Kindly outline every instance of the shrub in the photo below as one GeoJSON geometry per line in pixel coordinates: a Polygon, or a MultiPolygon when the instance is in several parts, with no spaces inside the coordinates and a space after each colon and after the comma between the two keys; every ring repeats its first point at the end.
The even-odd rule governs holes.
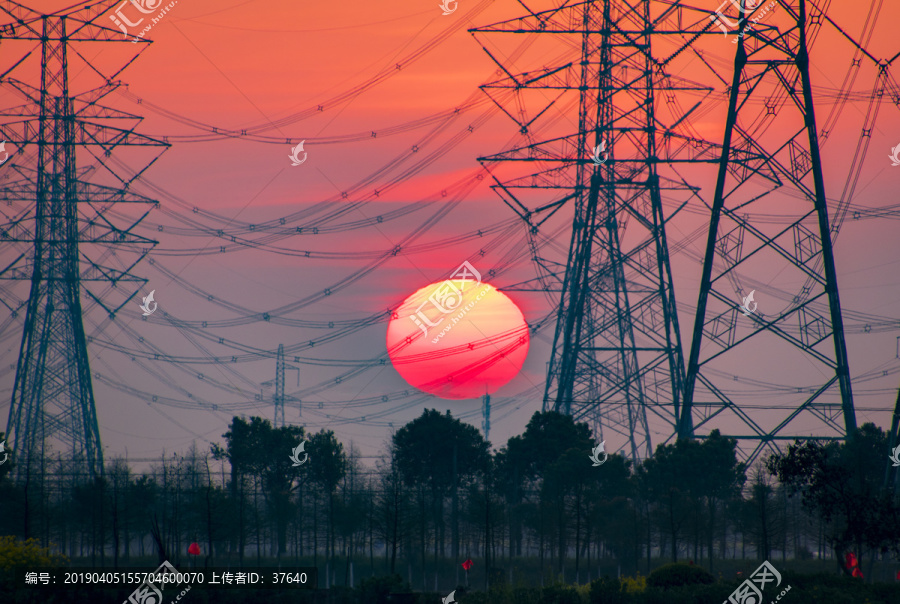
{"type": "Polygon", "coordinates": [[[664,589],[689,585],[704,584],[712,584],[715,580],[713,576],[704,569],[698,566],[681,563],[670,563],[662,566],[651,572],[647,579],[647,585],[653,587],[664,589]]]}
{"type": "Polygon", "coordinates": [[[590,604],[627,604],[629,597],[624,593],[623,586],[618,579],[606,576],[591,582],[589,598],[590,604]]]}
{"type": "Polygon", "coordinates": [[[403,589],[404,583],[401,577],[396,575],[389,576],[374,577],[363,579],[357,588],[360,602],[367,604],[388,604],[389,600],[389,593],[401,591],[409,591],[403,589]]]}
{"type": "Polygon", "coordinates": [[[17,567],[61,566],[67,561],[66,557],[51,553],[50,549],[41,547],[37,539],[29,539],[24,542],[12,536],[0,536],[0,570],[10,571],[17,567]]]}
{"type": "MultiPolygon", "coordinates": [[[[728,597],[734,589],[726,585],[719,583],[712,584],[695,584],[673,589],[664,589],[649,587],[644,593],[632,595],[629,604],[716,604],[728,601],[728,597]]],[[[796,604],[820,604],[813,600],[800,602],[796,604]]],[[[789,604],[783,601],[779,604],[789,604]]],[[[763,600],[767,604],[769,600],[763,600]]]]}
{"type": "MultiPolygon", "coordinates": [[[[491,588],[490,592],[478,591],[465,592],[464,590],[456,589],[455,600],[459,602],[463,601],[467,604],[497,604],[501,602],[509,602],[507,594],[504,590],[491,588]]],[[[424,598],[419,600],[419,604],[439,604],[441,599],[448,594],[438,594],[437,599],[429,598],[424,598]]],[[[449,594],[449,587],[447,591],[449,594]]]]}
{"type": "Polygon", "coordinates": [[[817,604],[858,604],[862,601],[871,601],[861,599],[860,594],[852,593],[828,586],[813,586],[807,593],[812,596],[817,604]]]}
{"type": "Polygon", "coordinates": [[[508,601],[518,604],[539,604],[540,600],[540,595],[539,590],[529,587],[519,586],[512,589],[512,598],[508,601]]]}
{"type": "Polygon", "coordinates": [[[622,580],[624,591],[629,594],[642,593],[647,589],[647,578],[642,576],[641,576],[639,572],[635,578],[625,577],[622,580]]]}
{"type": "Polygon", "coordinates": [[[493,587],[496,586],[498,587],[507,584],[507,573],[505,569],[501,568],[493,567],[489,569],[488,577],[489,585],[493,587]]]}
{"type": "Polygon", "coordinates": [[[357,604],[356,594],[354,589],[346,586],[332,586],[328,591],[328,600],[329,604],[357,604]]]}
{"type": "Polygon", "coordinates": [[[571,587],[559,584],[555,584],[542,588],[539,604],[582,604],[581,599],[575,589],[571,587]]]}

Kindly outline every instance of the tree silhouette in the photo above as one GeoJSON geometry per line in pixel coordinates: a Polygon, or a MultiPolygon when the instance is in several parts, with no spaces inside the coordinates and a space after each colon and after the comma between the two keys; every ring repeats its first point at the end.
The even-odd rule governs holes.
{"type": "Polygon", "coordinates": [[[763,559],[768,559],[775,541],[779,523],[783,515],[775,500],[775,489],[769,481],[763,468],[757,466],[749,489],[750,497],[746,500],[741,502],[740,519],[743,533],[746,539],[755,544],[758,558],[763,559]]]}
{"type": "Polygon", "coordinates": [[[900,503],[884,485],[884,458],[889,450],[888,436],[874,424],[866,423],[847,437],[847,442],[822,444],[814,441],[795,441],[784,454],[773,454],[767,460],[766,467],[794,495],[799,494],[804,507],[821,515],[828,527],[828,538],[834,549],[839,567],[845,574],[850,575],[852,570],[845,564],[845,553],[852,549],[862,565],[866,550],[874,550],[900,552],[900,503]]]}
{"type": "Polygon", "coordinates": [[[310,437],[308,449],[311,479],[320,486],[327,497],[329,521],[327,542],[328,546],[327,554],[331,563],[331,568],[334,569],[335,545],[335,492],[339,483],[344,477],[348,468],[348,462],[341,443],[337,441],[333,431],[323,429],[310,437]]]}
{"type": "MultiPolygon", "coordinates": [[[[207,457],[192,447],[184,454],[166,452],[143,475],[135,475],[124,459],[109,459],[101,482],[91,480],[56,452],[34,463],[48,475],[40,492],[26,477],[0,476],[0,534],[35,537],[69,554],[77,565],[119,563],[139,552],[178,564],[193,540],[221,564],[242,565],[245,545],[259,564],[279,564],[278,558],[291,551],[297,564],[318,565],[324,551],[330,572],[340,570],[349,586],[355,562],[368,557],[371,573],[422,573],[434,571],[434,581],[449,582],[462,559],[474,558],[473,586],[505,580],[507,565],[514,581],[538,583],[549,568],[581,583],[587,571],[621,568],[624,573],[634,572],[645,546],[649,571],[656,556],[679,559],[693,546],[695,561],[704,553],[714,562],[713,537],[725,538],[733,536],[738,556],[808,556],[806,542],[817,539],[822,558],[826,536],[839,558],[851,551],[864,561],[866,578],[871,577],[873,551],[897,550],[900,537],[900,504],[884,476],[890,450],[885,434],[868,424],[844,444],[797,443],[773,462],[780,481],[769,483],[759,473],[745,491],[746,469],[737,460],[735,442],[715,432],[703,440],[680,441],[659,447],[654,456],[632,469],[630,461],[613,451],[598,468],[588,458],[595,441],[586,425],[554,412],[533,414],[521,435],[512,436],[494,456],[476,428],[435,410],[427,410],[392,435],[381,462],[371,469],[356,461],[330,430],[308,435],[299,427],[276,429],[263,418],[232,418],[224,441],[211,449],[222,464],[210,468],[207,457]],[[294,467],[290,452],[307,436],[308,462],[294,467]],[[804,522],[797,513],[801,502],[816,522],[804,522]],[[787,492],[799,495],[789,507],[787,492]]],[[[433,589],[430,581],[417,582],[416,589],[433,589]]],[[[335,574],[329,572],[325,585],[333,585],[335,574]]]]}
{"type": "Polygon", "coordinates": [[[380,465],[380,493],[376,501],[374,522],[378,534],[385,544],[385,555],[389,560],[391,576],[395,573],[398,552],[401,543],[408,534],[408,521],[409,505],[407,501],[408,493],[405,488],[397,463],[396,448],[392,442],[389,446],[389,457],[380,465]]]}
{"type": "Polygon", "coordinates": [[[548,530],[555,533],[557,566],[558,570],[562,570],[567,548],[567,524],[566,499],[570,491],[566,482],[552,478],[554,467],[571,448],[571,458],[583,457],[585,469],[589,468],[587,456],[594,445],[588,425],[576,422],[569,416],[552,412],[536,412],[529,421],[520,441],[507,450],[508,463],[522,468],[525,478],[540,486],[536,514],[542,572],[546,537],[548,530]]]}
{"type": "MultiPolygon", "coordinates": [[[[455,559],[459,554],[458,508],[456,502],[461,481],[484,471],[489,460],[489,446],[477,429],[452,417],[449,412],[442,416],[437,410],[425,410],[421,415],[398,430],[393,438],[399,472],[408,486],[427,485],[431,493],[433,526],[435,527],[434,554],[436,563],[439,552],[444,552],[444,529],[443,514],[444,500],[449,492],[453,492],[454,508],[452,512],[452,550],[455,559]]],[[[420,535],[425,535],[424,516],[420,520],[420,535]]],[[[424,499],[420,499],[420,503],[424,509],[424,499]]],[[[424,546],[422,556],[424,573],[424,546]]]]}
{"type": "Polygon", "coordinates": [[[697,454],[691,465],[694,469],[694,475],[700,478],[696,494],[705,500],[707,526],[706,527],[707,551],[710,564],[709,570],[713,571],[713,547],[719,509],[727,502],[739,497],[746,480],[746,464],[737,461],[737,440],[723,437],[717,428],[701,443],[698,449],[693,449],[697,454]]]}
{"type": "MultiPolygon", "coordinates": [[[[258,417],[253,417],[249,423],[238,417],[234,417],[229,430],[223,436],[226,440],[225,450],[215,443],[212,447],[212,453],[215,459],[228,459],[232,470],[231,490],[233,499],[243,498],[243,476],[251,476],[260,481],[276,523],[277,551],[279,557],[286,551],[288,523],[291,515],[290,494],[299,487],[297,482],[306,472],[305,466],[294,466],[290,456],[294,448],[304,439],[305,433],[303,427],[287,426],[275,429],[269,421],[258,417]]],[[[243,535],[241,541],[241,552],[243,555],[243,535]]],[[[243,513],[239,520],[243,528],[243,513]]]]}
{"type": "Polygon", "coordinates": [[[696,512],[698,506],[697,501],[693,496],[699,489],[697,472],[691,465],[696,460],[699,444],[694,441],[681,440],[671,445],[659,445],[653,457],[645,460],[638,472],[639,479],[643,482],[650,499],[655,502],[653,515],[661,530],[665,532],[670,540],[672,561],[677,562],[679,540],[683,534],[685,526],[696,512]]]}
{"type": "Polygon", "coordinates": [[[587,494],[589,505],[587,535],[589,539],[596,528],[599,537],[616,556],[619,560],[632,565],[637,569],[637,554],[642,538],[633,498],[636,493],[635,483],[631,468],[631,461],[619,454],[609,454],[607,461],[599,468],[592,467],[587,459],[583,459],[586,467],[585,473],[593,485],[587,494]]]}
{"type": "Polygon", "coordinates": [[[644,491],[655,504],[654,516],[657,523],[671,541],[671,555],[673,562],[677,561],[679,539],[683,538],[685,526],[693,526],[695,530],[695,550],[701,532],[705,532],[709,558],[711,562],[718,510],[728,501],[739,495],[746,480],[746,466],[737,461],[736,440],[722,437],[718,430],[714,430],[704,441],[682,439],[671,445],[660,445],[652,458],[645,460],[638,472],[639,480],[643,482],[644,491]]]}

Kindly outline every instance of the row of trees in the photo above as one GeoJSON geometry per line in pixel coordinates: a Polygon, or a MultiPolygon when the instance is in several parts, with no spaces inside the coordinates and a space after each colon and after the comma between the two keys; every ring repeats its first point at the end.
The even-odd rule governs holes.
{"type": "Polygon", "coordinates": [[[654,455],[637,466],[615,453],[600,467],[592,467],[588,456],[595,443],[588,426],[556,412],[535,413],[524,431],[494,453],[477,429],[437,410],[428,410],[395,432],[375,468],[363,466],[356,451],[347,451],[330,430],[308,435],[301,426],[275,428],[266,420],[233,418],[222,445],[163,458],[149,471],[137,476],[121,458],[108,463],[103,477],[87,482],[65,459],[50,459],[10,480],[16,462],[0,466],[0,533],[40,539],[72,557],[90,557],[95,564],[118,565],[142,555],[178,561],[190,542],[201,542],[207,563],[281,561],[321,564],[348,581],[352,561],[393,573],[406,570],[424,578],[447,562],[477,557],[485,569],[532,564],[540,569],[585,579],[600,560],[612,560],[627,573],[650,567],[652,557],[691,558],[714,568],[716,559],[752,555],[758,558],[783,557],[842,556],[848,550],[865,559],[900,547],[900,501],[884,470],[889,437],[869,423],[843,443],[798,443],[749,471],[736,457],[736,443],[715,431],[703,441],[683,440],[658,447],[654,455]],[[290,452],[304,439],[308,461],[296,466],[290,452]]]}

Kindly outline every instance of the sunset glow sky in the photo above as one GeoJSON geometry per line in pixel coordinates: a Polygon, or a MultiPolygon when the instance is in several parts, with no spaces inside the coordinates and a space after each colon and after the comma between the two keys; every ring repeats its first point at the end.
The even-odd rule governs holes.
{"type": "MultiPolygon", "coordinates": [[[[155,137],[167,136],[172,145],[135,185],[135,191],[160,201],[140,229],[161,244],[135,271],[149,281],[114,322],[95,309],[86,312],[85,329],[98,343],[89,344],[99,420],[106,454],[144,458],[220,440],[233,413],[271,418],[275,351],[281,342],[289,352],[287,419],[311,429],[330,428],[368,455],[375,455],[391,432],[429,407],[447,410],[480,427],[482,403],[476,398],[450,401],[401,394],[410,388],[396,368],[378,361],[386,356],[387,312],[469,260],[484,274],[496,266],[497,276],[485,280],[515,303],[530,326],[545,320],[554,300],[515,286],[535,276],[521,220],[490,191],[488,179],[469,184],[481,168],[475,158],[496,153],[520,139],[514,123],[489,102],[477,86],[496,77],[496,65],[466,29],[516,17],[524,11],[516,1],[460,0],[457,12],[443,17],[437,1],[377,3],[359,0],[336,3],[300,3],[290,0],[180,0],[148,35],[153,41],[119,77],[129,86],[105,99],[109,106],[146,117],[137,131],[155,137]],[[232,248],[215,253],[225,242],[215,230],[240,230],[304,211],[305,232],[267,242],[267,249],[232,248]],[[322,201],[345,205],[339,232],[312,232],[322,201]],[[136,304],[153,289],[160,310],[145,320],[136,304]],[[269,141],[215,135],[212,130],[233,132],[262,128],[269,141]],[[287,155],[303,139],[308,160],[292,167],[287,155]],[[474,103],[449,123],[425,119],[474,103]],[[381,74],[385,77],[365,90],[333,100],[381,74]],[[282,308],[283,323],[262,318],[282,308]],[[208,360],[247,354],[235,363],[208,360]]],[[[873,421],[886,428],[900,378],[900,242],[897,219],[900,167],[893,169],[887,155],[900,141],[900,109],[884,101],[868,145],[852,203],[869,208],[892,208],[893,216],[846,221],[836,242],[838,278],[848,331],[851,373],[873,376],[855,386],[858,423],[873,421]],[[866,317],[891,317],[894,327],[865,331],[866,317]]],[[[491,440],[497,447],[522,429],[541,404],[553,325],[530,337],[520,371],[494,394],[491,440]]],[[[708,209],[698,203],[668,225],[669,246],[685,245],[671,256],[684,345],[689,346],[705,239],[688,236],[709,221],[708,209]]],[[[822,147],[829,198],[840,198],[859,139],[877,69],[866,60],[853,84],[854,96],[822,147]]],[[[818,96],[817,117],[823,123],[850,66],[852,47],[834,28],[824,28],[812,51],[811,76],[818,96]]],[[[704,138],[721,143],[724,125],[723,82],[713,83],[704,61],[728,71],[735,46],[711,35],[677,75],[717,86],[716,106],[691,124],[704,138]]],[[[0,333],[0,418],[7,419],[24,313],[0,333]]],[[[900,51],[895,30],[900,4],[886,2],[867,47],[874,57],[890,59],[900,51]]],[[[90,43],[78,49],[104,73],[115,73],[141,45],[90,43]]],[[[853,36],[862,30],[870,1],[830,3],[829,15],[853,36]]],[[[747,357],[743,370],[777,382],[789,382],[791,373],[760,350],[747,357]]],[[[0,70],[5,71],[34,45],[4,40],[0,49],[0,70]]],[[[83,62],[72,57],[72,88],[79,91],[97,84],[83,62]]],[[[1,282],[0,293],[12,306],[28,298],[27,283],[1,282]]],[[[715,169],[684,170],[711,201],[715,169]]],[[[37,87],[38,70],[32,57],[12,74],[37,87]]],[[[153,155],[138,149],[127,163],[139,170],[153,155]]],[[[6,108],[22,101],[3,86],[0,102],[6,108]]],[[[775,304],[761,288],[756,295],[761,308],[775,304]]],[[[500,57],[511,49],[500,41],[489,49],[500,57]]],[[[567,250],[570,233],[562,233],[556,245],[567,250]]],[[[714,11],[716,1],[696,0],[695,4],[714,11]]],[[[41,2],[39,9],[59,9],[59,2],[41,2]]],[[[0,246],[0,266],[13,252],[0,246]]],[[[622,444],[610,438],[610,453],[622,444]]]]}

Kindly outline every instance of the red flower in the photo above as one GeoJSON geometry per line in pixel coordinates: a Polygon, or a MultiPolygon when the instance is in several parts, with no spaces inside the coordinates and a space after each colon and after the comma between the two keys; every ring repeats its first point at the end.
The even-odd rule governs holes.
{"type": "Polygon", "coordinates": [[[854,553],[848,551],[845,556],[846,566],[847,564],[848,569],[852,569],[851,576],[855,578],[863,578],[863,575],[859,566],[859,562],[854,553]]]}
{"type": "Polygon", "coordinates": [[[191,543],[188,549],[188,553],[192,555],[200,555],[201,551],[200,552],[200,547],[198,543],[194,542],[195,543],[191,543]]]}
{"type": "Polygon", "coordinates": [[[462,567],[468,572],[473,565],[473,563],[471,559],[467,559],[466,561],[462,563],[462,567]]]}

